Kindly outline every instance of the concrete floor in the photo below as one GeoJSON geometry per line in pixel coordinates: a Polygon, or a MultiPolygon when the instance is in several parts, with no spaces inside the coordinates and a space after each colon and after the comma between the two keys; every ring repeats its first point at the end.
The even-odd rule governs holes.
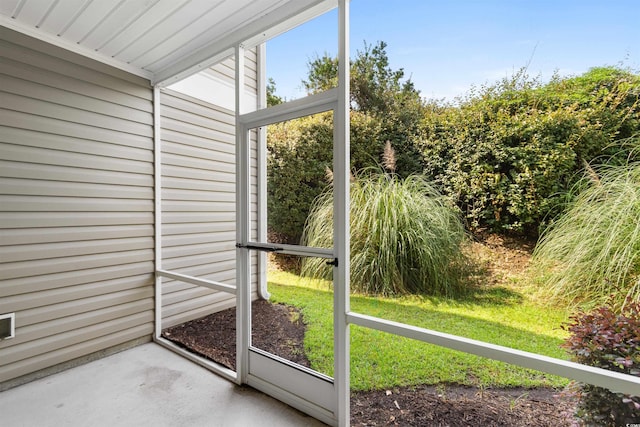
{"type": "Polygon", "coordinates": [[[84,427],[161,426],[236,426],[240,427],[255,426],[325,426],[320,422],[282,403],[248,387],[240,387],[156,344],[149,343],[0,393],[0,424],[4,427],[80,426],[84,427]]]}

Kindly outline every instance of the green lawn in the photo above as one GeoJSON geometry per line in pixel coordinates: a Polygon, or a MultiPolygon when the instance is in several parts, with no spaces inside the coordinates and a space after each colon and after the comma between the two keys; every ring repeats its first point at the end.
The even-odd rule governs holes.
{"type": "MultiPolygon", "coordinates": [[[[536,353],[567,359],[567,354],[559,347],[566,334],[559,326],[567,319],[567,313],[556,308],[545,308],[533,303],[516,291],[501,287],[495,287],[462,301],[449,300],[444,298],[411,296],[391,298],[351,296],[352,311],[536,353]]],[[[569,382],[565,379],[369,329],[356,326],[351,326],[351,386],[353,390],[382,389],[405,385],[452,383],[480,386],[535,387],[539,386],[562,387],[569,382]]],[[[333,374],[332,295],[328,282],[311,281],[283,271],[269,271],[269,288],[273,302],[290,304],[301,309],[306,326],[305,348],[313,369],[329,375],[333,374]]]]}

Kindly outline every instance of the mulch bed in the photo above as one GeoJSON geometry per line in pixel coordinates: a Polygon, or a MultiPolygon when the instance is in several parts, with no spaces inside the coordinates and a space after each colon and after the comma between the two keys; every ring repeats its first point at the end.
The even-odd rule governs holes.
{"type": "MultiPolygon", "coordinates": [[[[577,425],[572,416],[576,401],[552,389],[538,388],[482,389],[451,384],[442,384],[435,386],[398,387],[389,390],[353,392],[351,399],[351,425],[356,426],[468,426],[480,427],[501,426],[547,426],[560,427],[577,425]]],[[[309,362],[304,354],[303,340],[305,328],[302,316],[295,308],[263,301],[255,301],[252,306],[252,341],[254,346],[307,367],[309,362]]],[[[235,309],[229,309],[162,331],[164,337],[197,353],[229,368],[235,369],[235,309]]]]}
{"type": "MultiPolygon", "coordinates": [[[[293,307],[257,300],[252,303],[252,345],[263,350],[304,366],[310,367],[310,363],[306,357],[303,344],[305,329],[301,314],[293,307]]],[[[236,356],[236,322],[235,307],[215,313],[208,316],[166,329],[162,332],[162,336],[200,355],[210,359],[228,368],[235,370],[236,356]]]]}
{"type": "Polygon", "coordinates": [[[351,418],[353,426],[522,426],[573,426],[577,425],[573,420],[574,401],[553,390],[547,389],[526,389],[520,388],[479,390],[478,388],[455,385],[440,385],[396,388],[387,391],[359,392],[352,393],[351,402],[351,418]]]}

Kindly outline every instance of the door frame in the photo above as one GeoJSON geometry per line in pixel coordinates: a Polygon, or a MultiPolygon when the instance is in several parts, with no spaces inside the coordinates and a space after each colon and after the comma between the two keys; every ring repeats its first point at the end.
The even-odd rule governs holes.
{"type": "MultiPolygon", "coordinates": [[[[348,182],[348,142],[340,131],[349,120],[339,116],[339,111],[349,111],[339,108],[340,90],[336,88],[270,108],[237,115],[236,130],[237,220],[237,272],[238,276],[237,301],[237,369],[239,382],[248,384],[282,400],[330,424],[337,423],[339,409],[338,388],[347,376],[345,372],[340,372],[341,367],[347,365],[339,353],[348,348],[339,342],[339,336],[346,337],[345,333],[340,334],[341,329],[346,327],[344,309],[340,313],[338,303],[348,301],[344,291],[347,277],[348,259],[348,232],[343,231],[347,222],[346,211],[339,211],[340,207],[348,206],[348,191],[340,191],[338,187],[334,187],[334,245],[332,249],[315,248],[293,245],[277,245],[251,240],[251,132],[272,124],[333,110],[334,123],[334,186],[348,182]],[[251,330],[250,308],[251,304],[251,251],[276,251],[280,253],[331,259],[333,265],[334,295],[334,370],[335,380],[311,370],[295,366],[289,362],[252,347],[250,342],[251,330]]],[[[238,45],[235,58],[244,58],[242,48],[238,45]]],[[[237,75],[238,87],[242,87],[242,76],[237,75]]],[[[238,70],[243,69],[242,64],[238,64],[238,70]]],[[[259,222],[265,218],[257,218],[259,222]]]]}
{"type": "MultiPolygon", "coordinates": [[[[236,250],[237,288],[236,297],[237,365],[237,382],[251,385],[331,425],[349,425],[350,415],[349,401],[350,395],[349,368],[349,329],[346,316],[349,311],[350,232],[349,228],[350,166],[350,101],[349,90],[350,72],[349,49],[349,0],[338,0],[338,86],[333,89],[275,106],[245,113],[243,102],[244,80],[244,49],[242,45],[235,46],[236,132],[236,250]],[[333,111],[334,119],[333,152],[334,223],[333,238],[333,249],[329,251],[313,248],[281,246],[280,252],[302,255],[306,252],[310,255],[333,258],[334,307],[334,380],[330,382],[317,375],[297,370],[255,351],[250,349],[251,326],[250,321],[251,289],[251,253],[260,243],[251,241],[250,140],[250,131],[272,124],[327,111],[333,111]]],[[[265,161],[263,156],[259,156],[259,161],[265,161]]],[[[266,218],[257,218],[259,223],[266,218]]]]}

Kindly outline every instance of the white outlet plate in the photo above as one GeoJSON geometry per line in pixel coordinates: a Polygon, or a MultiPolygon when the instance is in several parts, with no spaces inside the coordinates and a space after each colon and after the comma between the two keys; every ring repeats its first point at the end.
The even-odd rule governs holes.
{"type": "Polygon", "coordinates": [[[0,340],[9,339],[15,337],[15,313],[10,313],[6,314],[0,314],[0,340]]]}

